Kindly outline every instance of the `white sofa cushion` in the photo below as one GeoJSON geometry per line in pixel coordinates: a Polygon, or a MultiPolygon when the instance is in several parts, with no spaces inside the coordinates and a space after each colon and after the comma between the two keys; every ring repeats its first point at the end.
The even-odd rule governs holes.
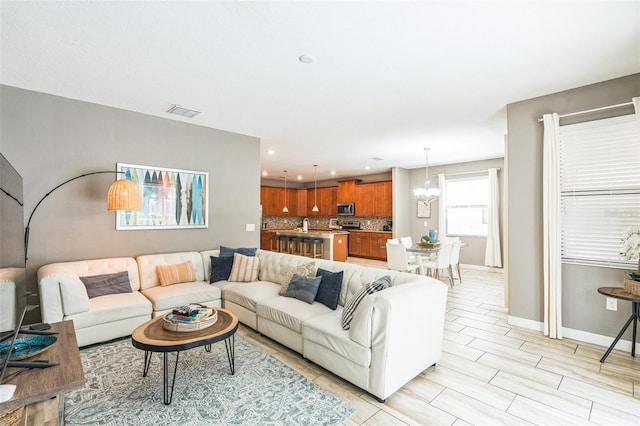
{"type": "MultiPolygon", "coordinates": [[[[232,283],[233,285],[225,288],[224,293],[224,298],[225,302],[230,301],[253,312],[257,312],[257,303],[270,298],[278,297],[278,292],[281,285],[270,282],[256,281],[258,282],[242,283],[232,283]]],[[[218,283],[225,283],[224,280],[218,283]]]]}
{"type": "Polygon", "coordinates": [[[138,292],[131,293],[123,293],[107,295],[94,298],[89,300],[90,306],[90,311],[66,316],[66,319],[74,320],[74,328],[80,329],[100,324],[110,323],[129,318],[141,316],[150,316],[151,312],[151,304],[148,299],[138,292]]]}
{"type": "Polygon", "coordinates": [[[169,265],[183,263],[190,260],[193,264],[196,281],[204,281],[204,269],[202,257],[199,252],[179,252],[177,253],[172,253],[149,255],[143,255],[136,258],[140,275],[140,288],[144,290],[161,285],[156,271],[156,265],[169,265]]]}
{"type": "Polygon", "coordinates": [[[183,283],[167,286],[157,286],[141,290],[142,294],[150,300],[153,306],[153,310],[157,312],[192,303],[201,303],[221,299],[221,290],[217,287],[201,281],[194,282],[183,283]]]}
{"type": "Polygon", "coordinates": [[[259,280],[280,284],[280,285],[287,284],[293,274],[289,272],[300,264],[309,262],[309,258],[305,257],[261,250],[256,254],[260,259],[260,267],[259,280]]]}
{"type": "MultiPolygon", "coordinates": [[[[333,311],[307,319],[304,323],[302,333],[305,341],[309,340],[361,366],[369,367],[371,363],[371,351],[369,346],[364,346],[354,341],[350,337],[350,332],[342,329],[341,322],[342,308],[338,307],[335,311],[333,311]]],[[[305,356],[308,356],[305,348],[305,356]]]]}
{"type": "Polygon", "coordinates": [[[304,321],[317,316],[325,314],[331,310],[323,304],[316,302],[309,304],[294,298],[280,296],[263,300],[257,305],[257,314],[259,318],[264,318],[272,321],[296,332],[302,335],[302,325],[304,321]]]}

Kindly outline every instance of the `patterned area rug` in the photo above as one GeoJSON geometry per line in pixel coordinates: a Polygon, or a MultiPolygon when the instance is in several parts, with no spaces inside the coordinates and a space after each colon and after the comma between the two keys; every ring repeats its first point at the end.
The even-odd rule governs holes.
{"type": "MultiPolygon", "coordinates": [[[[144,352],[133,347],[129,339],[83,349],[81,354],[86,380],[84,388],[68,393],[65,398],[65,421],[67,425],[330,425],[339,424],[354,413],[354,409],[278,360],[236,334],[235,343],[235,375],[231,375],[223,341],[213,344],[211,353],[206,352],[203,347],[191,349],[180,354],[172,405],[163,405],[162,354],[154,354],[147,378],[142,377],[144,352]]],[[[171,354],[169,361],[172,369],[175,355],[171,354]]]]}

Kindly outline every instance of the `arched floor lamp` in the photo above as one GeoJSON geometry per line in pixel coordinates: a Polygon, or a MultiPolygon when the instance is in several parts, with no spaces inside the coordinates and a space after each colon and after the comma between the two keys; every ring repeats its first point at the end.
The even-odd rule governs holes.
{"type": "MultiPolygon", "coordinates": [[[[132,181],[124,179],[117,180],[109,187],[107,195],[107,210],[125,210],[136,211],[141,210],[142,202],[141,194],[136,184],[132,181]]],[[[86,176],[109,173],[116,174],[124,174],[124,172],[118,171],[96,171],[79,175],[64,182],[58,185],[44,195],[35,206],[30,215],[25,230],[24,248],[25,260],[27,259],[30,225],[32,219],[34,214],[42,202],[57,189],[72,181],[86,176]]]]}

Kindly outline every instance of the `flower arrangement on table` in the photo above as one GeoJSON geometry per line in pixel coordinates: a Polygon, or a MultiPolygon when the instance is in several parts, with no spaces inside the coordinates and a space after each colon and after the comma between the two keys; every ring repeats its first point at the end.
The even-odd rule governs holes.
{"type": "Polygon", "coordinates": [[[626,259],[624,260],[638,259],[638,272],[640,272],[640,227],[636,227],[628,230],[622,240],[623,245],[621,255],[626,259]]]}
{"type": "Polygon", "coordinates": [[[631,279],[625,279],[624,287],[627,292],[640,295],[640,227],[636,227],[628,230],[622,240],[623,245],[621,255],[627,260],[638,259],[638,271],[630,271],[628,274],[631,279]]]}

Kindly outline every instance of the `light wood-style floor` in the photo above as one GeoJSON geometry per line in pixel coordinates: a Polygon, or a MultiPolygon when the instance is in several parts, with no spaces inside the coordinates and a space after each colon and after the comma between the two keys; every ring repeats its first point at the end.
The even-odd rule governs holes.
{"type": "MultiPolygon", "coordinates": [[[[544,337],[542,333],[508,325],[503,293],[503,274],[499,272],[462,268],[463,281],[449,291],[442,361],[435,367],[430,367],[387,399],[383,405],[368,394],[303,358],[298,354],[243,326],[240,333],[353,407],[357,411],[343,425],[531,425],[563,425],[586,424],[613,425],[640,425],[640,357],[632,358],[630,353],[614,350],[603,365],[598,361],[607,348],[569,339],[553,340],[544,337]]],[[[387,268],[386,263],[350,258],[348,262],[387,268]]]]}

